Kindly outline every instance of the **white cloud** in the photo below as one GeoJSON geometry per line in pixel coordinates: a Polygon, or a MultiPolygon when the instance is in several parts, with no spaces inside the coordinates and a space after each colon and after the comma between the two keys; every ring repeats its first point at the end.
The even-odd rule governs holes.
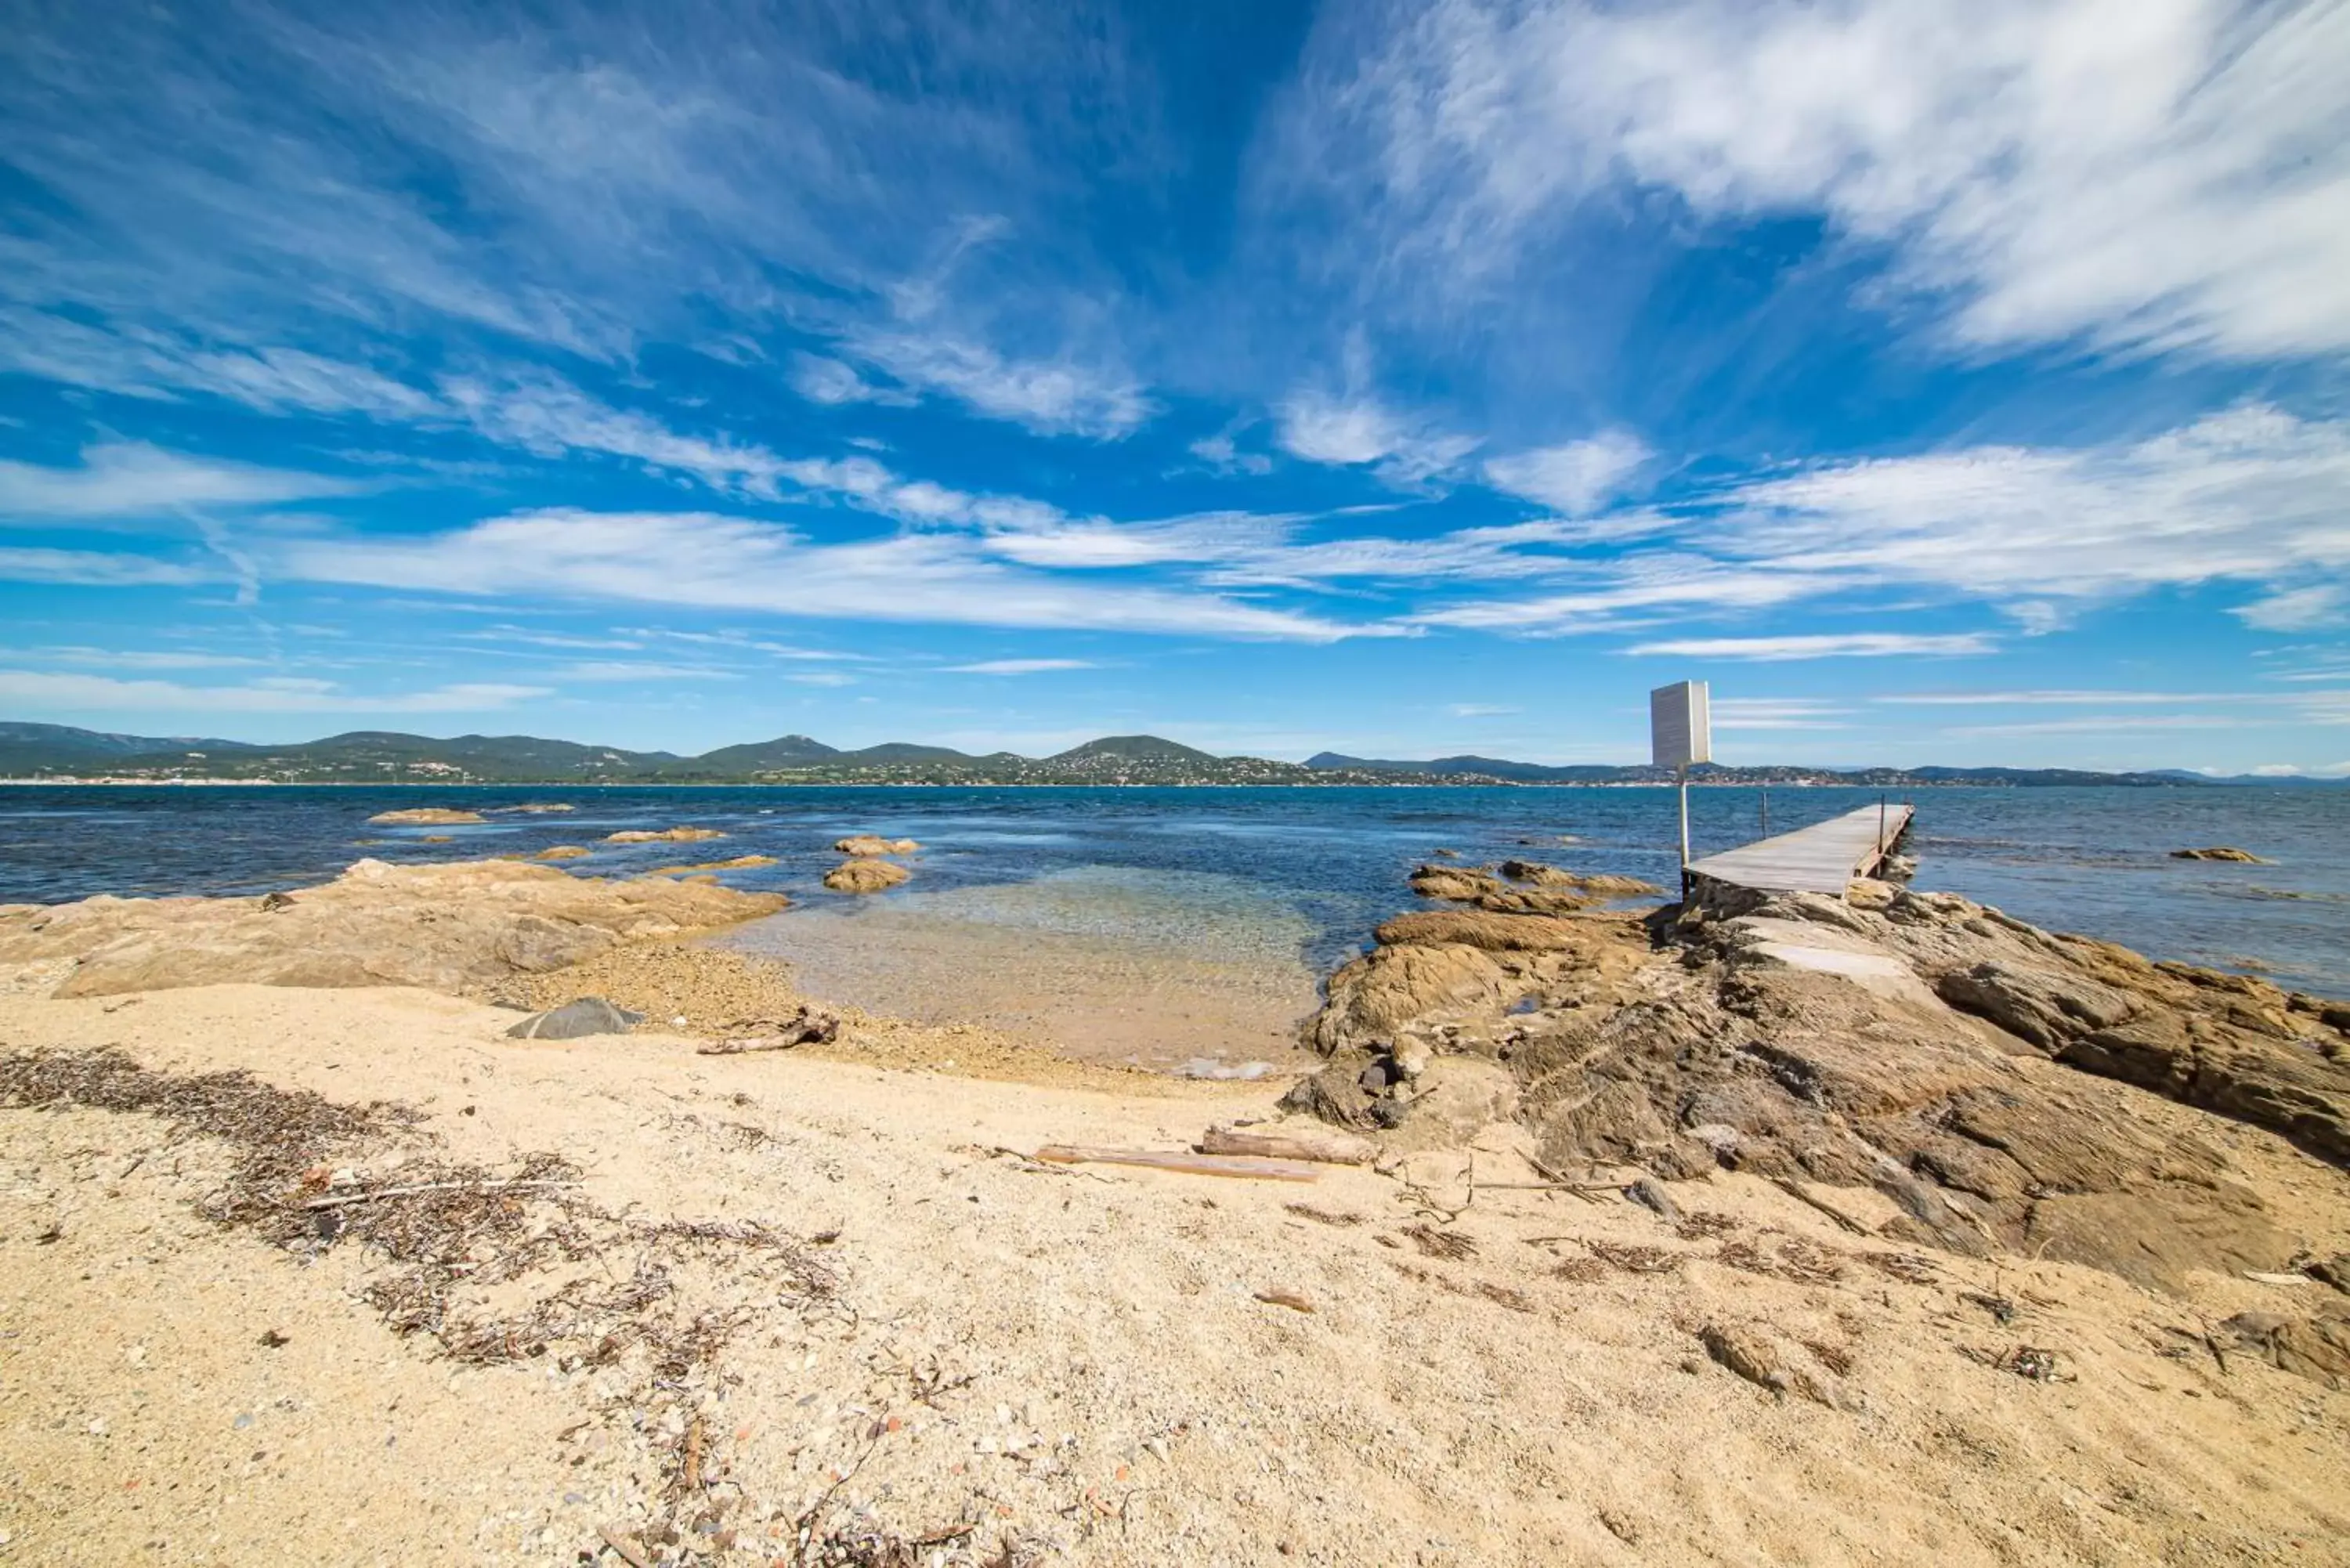
{"type": "Polygon", "coordinates": [[[2350,589],[2337,584],[2321,584],[2280,590],[2232,612],[2248,625],[2263,630],[2297,631],[2338,624],[2350,615],[2350,589]]]}
{"type": "Polygon", "coordinates": [[[732,680],[743,678],[738,671],[708,666],[683,665],[647,660],[590,660],[564,665],[555,672],[557,678],[571,680],[619,683],[640,681],[705,680],[732,680]]]}
{"type": "Polygon", "coordinates": [[[1590,586],[1523,600],[1482,601],[1413,615],[1415,624],[1544,635],[1565,635],[1648,624],[1660,618],[1683,618],[1693,613],[1769,608],[1850,587],[1850,579],[1797,570],[1721,563],[1690,555],[1644,554],[1611,563],[1575,562],[1578,574],[1592,579],[1590,586]]]}
{"type": "Polygon", "coordinates": [[[1873,697],[1869,701],[1882,704],[1929,706],[2082,705],[2166,705],[2224,701],[2268,701],[2255,694],[2226,693],[2185,693],[2096,690],[2022,690],[1984,691],[1892,694],[1873,697]]]}
{"type": "Polygon", "coordinates": [[[195,686],[153,680],[124,680],[104,676],[0,669],[0,699],[23,711],[78,712],[118,711],[208,713],[463,713],[489,711],[552,694],[547,688],[491,683],[463,683],[392,695],[362,695],[344,691],[328,682],[297,678],[281,678],[231,686],[195,686]]]}
{"type": "Polygon", "coordinates": [[[916,400],[902,391],[867,381],[854,368],[837,359],[803,352],[794,355],[790,378],[793,387],[806,399],[827,406],[867,402],[902,406],[912,404],[916,400]]]}
{"type": "Polygon", "coordinates": [[[88,647],[66,646],[14,650],[10,657],[40,659],[46,661],[130,670],[183,670],[261,666],[267,661],[250,657],[186,650],[117,650],[88,647]]]}
{"type": "Polygon", "coordinates": [[[1496,487],[1578,517],[1596,510],[1621,492],[1627,483],[1654,454],[1645,442],[1627,431],[1607,431],[1588,439],[1489,460],[1483,467],[1486,476],[1496,487]]]}
{"type": "Polygon", "coordinates": [[[1456,703],[1448,705],[1446,711],[1456,718],[1472,718],[1513,715],[1523,711],[1517,707],[1473,703],[1456,703]]]}
{"type": "Polygon", "coordinates": [[[1190,442],[1188,451],[1222,473],[1242,472],[1261,476],[1271,472],[1273,461],[1263,453],[1243,452],[1238,448],[1232,431],[1226,431],[1190,442]]]}
{"type": "MultiPolygon", "coordinates": [[[[1552,0],[1503,8],[1449,0],[1406,16],[1383,47],[1314,82],[1290,161],[1335,171],[1342,201],[1371,214],[1367,237],[1399,285],[1472,296],[1587,208],[1612,222],[1611,190],[1626,185],[1671,192],[1700,216],[1735,220],[1816,213],[1859,244],[1890,247],[1898,282],[1948,300],[1947,330],[1962,344],[1999,347],[2071,341],[2254,358],[2329,354],[2350,347],[2350,11],[2334,5],[2260,6],[2226,0],[1985,0],[1962,7],[1885,0],[1820,5],[1783,0],[1689,0],[1638,7],[1552,0]]],[[[1355,47],[1356,27],[1332,23],[1333,51],[1355,47]]]]}
{"type": "Polygon", "coordinates": [[[654,468],[689,473],[719,492],[774,499],[785,462],[764,446],[734,442],[727,438],[682,436],[650,415],[611,408],[551,374],[539,371],[499,381],[466,377],[452,377],[442,383],[444,396],[484,436],[546,457],[590,451],[636,460],[654,468]]]}
{"type": "Polygon", "coordinates": [[[101,587],[179,587],[218,581],[221,572],[181,562],[127,554],[50,548],[0,546],[0,580],[101,587]]]}
{"type": "Polygon", "coordinates": [[[1013,568],[989,559],[968,535],[920,531],[854,543],[818,545],[779,525],[705,513],[610,514],[556,509],[516,514],[433,535],[400,538],[295,537],[272,542],[271,570],[297,578],[466,594],[554,595],[846,618],[1042,628],[1081,627],[1143,632],[1329,641],[1369,629],[1211,594],[1063,578],[1013,568]]]}
{"type": "Polygon", "coordinates": [[[1024,359],[1008,357],[981,343],[940,327],[919,327],[859,333],[845,345],[905,384],[950,396],[983,415],[1017,423],[1036,433],[1116,441],[1129,434],[1157,414],[1158,404],[1131,379],[1076,359],[1024,359]]]}
{"type": "Polygon", "coordinates": [[[1406,484],[1416,483],[1451,469],[1478,445],[1476,440],[1440,431],[1422,421],[1409,419],[1367,394],[1336,397],[1312,388],[1293,393],[1277,407],[1276,441],[1285,452],[1307,461],[1339,466],[1376,465],[1382,477],[1406,484]]]}
{"type": "Polygon", "coordinates": [[[187,507],[247,506],[350,494],[365,487],[350,480],[177,455],[140,442],[113,442],[84,448],[78,468],[54,468],[0,459],[0,518],[94,520],[164,515],[187,507]]]}
{"type": "Polygon", "coordinates": [[[1847,657],[1944,657],[1985,654],[1996,651],[1996,645],[1984,634],[1852,633],[1677,639],[1645,643],[1626,650],[1632,655],[1755,661],[1790,661],[1847,657]]]}
{"type": "Polygon", "coordinates": [[[987,675],[1014,675],[1099,668],[1092,661],[1078,659],[1007,659],[942,667],[946,671],[987,675]]]}
{"type": "Polygon", "coordinates": [[[2271,581],[2350,567],[2350,423],[2301,421],[2271,408],[2237,408],[2145,440],[2076,449],[1981,447],[1924,456],[1828,464],[1739,487],[1727,496],[1734,514],[1719,526],[1724,547],[1748,557],[1804,563],[1814,569],[1945,587],[1979,597],[2035,601],[2103,597],[2219,578],[2271,581]]]}
{"type": "Polygon", "coordinates": [[[1851,711],[1836,704],[1815,699],[1722,698],[1714,701],[1711,711],[1714,728],[1726,731],[1820,731],[1849,728],[1842,721],[1849,716],[1851,711]]]}

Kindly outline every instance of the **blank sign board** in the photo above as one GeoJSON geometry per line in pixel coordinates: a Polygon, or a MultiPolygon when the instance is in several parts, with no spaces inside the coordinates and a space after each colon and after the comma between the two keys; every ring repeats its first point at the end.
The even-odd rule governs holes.
{"type": "Polygon", "coordinates": [[[1684,681],[1652,690],[1650,700],[1653,765],[1677,769],[1694,763],[1711,762],[1710,694],[1707,682],[1684,681]]]}

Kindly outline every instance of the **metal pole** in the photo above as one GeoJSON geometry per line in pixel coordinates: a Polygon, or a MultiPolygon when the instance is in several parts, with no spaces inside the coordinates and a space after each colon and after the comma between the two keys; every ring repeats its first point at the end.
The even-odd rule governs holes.
{"type": "Polygon", "coordinates": [[[1690,882],[1689,870],[1690,853],[1688,797],[1688,767],[1684,764],[1676,769],[1679,795],[1679,841],[1682,894],[1684,901],[1688,898],[1690,882]]]}
{"type": "Polygon", "coordinates": [[[1761,785],[1761,823],[1759,837],[1769,837],[1768,791],[1767,781],[1761,785]]]}
{"type": "Polygon", "coordinates": [[[1885,847],[1885,839],[1887,817],[1887,798],[1881,794],[1880,798],[1880,816],[1879,832],[1877,837],[1877,846],[1880,857],[1885,847]]]}

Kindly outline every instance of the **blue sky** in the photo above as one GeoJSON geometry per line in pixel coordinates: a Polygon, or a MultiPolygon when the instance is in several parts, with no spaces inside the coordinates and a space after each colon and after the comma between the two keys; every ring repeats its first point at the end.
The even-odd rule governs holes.
{"type": "Polygon", "coordinates": [[[291,740],[352,727],[532,732],[683,751],[798,731],[846,746],[901,738],[1037,752],[1144,729],[1222,751],[1638,760],[1648,686],[1710,678],[1724,760],[2350,770],[2350,5],[2121,0],[1095,5],[310,6],[0,3],[0,715],[120,730],[291,740]]]}

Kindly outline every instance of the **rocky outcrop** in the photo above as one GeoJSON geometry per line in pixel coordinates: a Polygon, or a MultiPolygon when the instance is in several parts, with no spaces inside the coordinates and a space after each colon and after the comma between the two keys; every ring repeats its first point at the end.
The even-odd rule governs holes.
{"type": "Polygon", "coordinates": [[[241,898],[123,898],[103,896],[61,906],[0,906],[0,971],[58,978],[40,988],[58,997],[88,996],[226,982],[328,987],[414,985],[454,992],[581,961],[618,943],[727,926],[785,907],[784,897],[660,877],[617,880],[573,877],[556,868],[498,860],[406,867],[362,859],[335,881],[276,902],[241,898]]]}
{"type": "Polygon", "coordinates": [[[726,837],[727,834],[720,830],[681,826],[664,830],[621,830],[608,836],[603,842],[619,845],[630,845],[660,842],[701,842],[726,837]]]}
{"type": "Polygon", "coordinates": [[[1610,875],[1583,875],[1537,862],[1511,859],[1494,868],[1425,864],[1412,872],[1409,885],[1418,896],[1435,900],[1471,904],[1496,914],[1569,914],[1607,900],[1659,895],[1659,889],[1637,878],[1610,875]]]}
{"type": "Polygon", "coordinates": [[[2211,846],[2198,848],[2183,848],[2170,852],[2170,857],[2188,860],[2268,865],[2273,862],[2241,848],[2226,846],[2211,846]]]}
{"type": "Polygon", "coordinates": [[[910,875],[906,868],[890,861],[870,858],[857,858],[847,862],[827,874],[823,880],[824,886],[836,891],[856,894],[877,893],[906,882],[910,875]]]}
{"type": "Polygon", "coordinates": [[[773,866],[778,863],[776,857],[758,854],[748,854],[715,861],[658,867],[650,876],[689,876],[724,870],[754,868],[773,866]]]}
{"type": "Polygon", "coordinates": [[[1419,1102],[1473,1062],[1482,1085],[1499,1070],[1512,1087],[1496,1115],[1525,1127],[1553,1169],[1628,1163],[1671,1179],[1727,1168],[1778,1178],[1877,1189],[1898,1209],[1889,1238],[1975,1253],[2009,1249],[2091,1263],[2155,1285],[2175,1285],[2188,1269],[2274,1270],[2294,1251],[2212,1137],[2151,1130],[2114,1080],[2277,1132],[2320,1158],[2350,1165],[2350,1018],[2337,1003],[2287,993],[2257,980],[2148,961],[2113,945],[2049,933],[1962,898],[1890,888],[1861,909],[1831,898],[1723,893],[1721,903],[1641,921],[1594,914],[1512,914],[1487,906],[1401,916],[1378,928],[1379,947],[1338,970],[1304,1038],[1333,1061],[1295,1093],[1292,1107],[1409,1137],[1419,1102]]]}
{"type": "Polygon", "coordinates": [[[921,847],[916,841],[910,839],[887,839],[876,835],[866,834],[848,836],[837,840],[834,846],[837,852],[848,856],[864,857],[910,854],[921,847]]]}
{"type": "Polygon", "coordinates": [[[433,807],[391,810],[378,814],[367,819],[370,824],[394,826],[443,826],[484,824],[487,819],[480,813],[469,810],[433,807]]]}

